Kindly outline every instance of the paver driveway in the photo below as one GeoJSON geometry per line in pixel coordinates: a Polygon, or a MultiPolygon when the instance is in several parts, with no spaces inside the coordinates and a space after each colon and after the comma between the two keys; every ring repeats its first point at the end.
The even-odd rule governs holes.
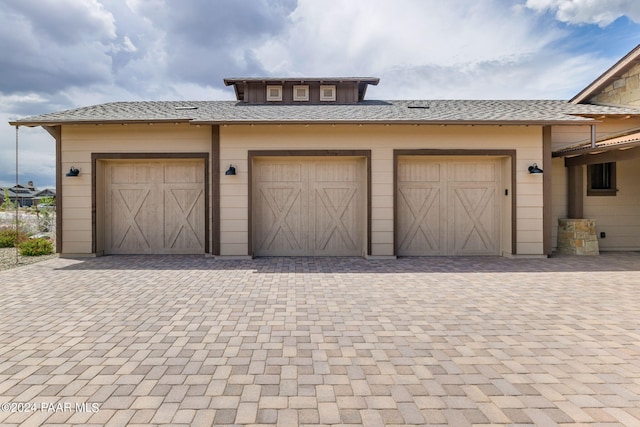
{"type": "Polygon", "coordinates": [[[537,260],[490,258],[439,258],[374,261],[350,258],[270,258],[247,261],[223,261],[200,257],[119,256],[84,260],[56,259],[0,273],[0,396],[2,425],[144,425],[341,425],[544,425],[640,425],[640,254],[629,253],[588,258],[566,257],[537,260]]]}

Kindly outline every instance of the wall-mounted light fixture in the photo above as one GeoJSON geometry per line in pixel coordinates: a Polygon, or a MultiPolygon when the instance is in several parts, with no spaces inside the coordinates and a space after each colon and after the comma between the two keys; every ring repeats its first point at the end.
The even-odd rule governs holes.
{"type": "Polygon", "coordinates": [[[72,166],[69,171],[66,175],[68,177],[76,177],[78,176],[80,171],[76,168],[73,166],[72,166]]]}
{"type": "Polygon", "coordinates": [[[225,173],[225,175],[229,176],[230,175],[236,175],[236,170],[234,166],[232,165],[230,165],[228,169],[225,173]]]}
{"type": "Polygon", "coordinates": [[[538,167],[536,163],[533,163],[532,165],[528,167],[528,170],[530,174],[542,174],[543,172],[543,170],[538,167]]]}

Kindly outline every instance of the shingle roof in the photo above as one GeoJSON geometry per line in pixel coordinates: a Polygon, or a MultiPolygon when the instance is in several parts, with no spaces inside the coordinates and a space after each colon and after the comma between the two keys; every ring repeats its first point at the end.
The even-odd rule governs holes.
{"type": "Polygon", "coordinates": [[[250,105],[233,101],[171,101],[119,102],[103,104],[24,118],[10,123],[14,125],[45,126],[64,124],[103,123],[169,122],[190,122],[196,124],[303,123],[364,123],[457,124],[528,124],[581,123],[593,121],[592,117],[603,115],[640,115],[640,108],[576,104],[560,100],[424,100],[378,101],[371,100],[347,105],[323,104],[280,105],[276,104],[250,105]]]}

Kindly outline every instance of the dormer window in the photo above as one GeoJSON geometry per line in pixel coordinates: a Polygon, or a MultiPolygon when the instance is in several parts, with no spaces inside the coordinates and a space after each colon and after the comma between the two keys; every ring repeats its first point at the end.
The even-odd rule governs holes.
{"type": "Polygon", "coordinates": [[[332,101],[336,101],[336,86],[334,85],[320,85],[320,101],[327,102],[332,101]]]}
{"type": "Polygon", "coordinates": [[[271,102],[276,101],[282,101],[282,86],[278,85],[267,85],[266,88],[266,97],[267,101],[271,102]]]}
{"type": "Polygon", "coordinates": [[[307,85],[294,85],[293,88],[293,101],[309,101],[309,86],[307,85]]]}

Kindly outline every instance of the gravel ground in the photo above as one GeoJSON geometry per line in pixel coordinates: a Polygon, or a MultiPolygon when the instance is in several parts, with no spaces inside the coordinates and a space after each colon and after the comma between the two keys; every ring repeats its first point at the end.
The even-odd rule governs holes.
{"type": "Polygon", "coordinates": [[[38,256],[18,256],[18,263],[16,263],[16,252],[15,248],[0,248],[0,271],[9,269],[19,267],[57,257],[58,256],[54,254],[50,255],[38,256]]]}
{"type": "MultiPolygon", "coordinates": [[[[32,256],[18,256],[18,261],[16,264],[16,252],[15,248],[0,248],[0,271],[35,263],[48,259],[56,257],[58,255],[32,256]]],[[[20,212],[20,221],[22,229],[31,235],[38,233],[38,224],[39,220],[37,216],[31,213],[24,212],[20,212]]],[[[0,228],[5,227],[14,227],[14,220],[15,216],[13,212],[0,212],[0,228]]],[[[45,234],[52,237],[56,232],[52,229],[51,232],[45,234]]],[[[55,225],[55,219],[53,219],[53,225],[55,225]]]]}

